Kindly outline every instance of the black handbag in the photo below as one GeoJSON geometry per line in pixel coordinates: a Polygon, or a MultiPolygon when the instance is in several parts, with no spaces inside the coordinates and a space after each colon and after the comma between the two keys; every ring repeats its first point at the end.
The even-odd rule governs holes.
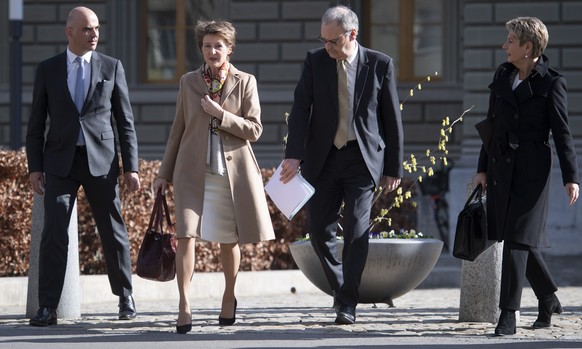
{"type": "Polygon", "coordinates": [[[176,240],[174,232],[174,227],[171,222],[167,202],[164,194],[158,191],[150,219],[150,221],[140,248],[137,260],[137,275],[143,278],[156,281],[169,281],[174,279],[176,272],[175,262],[176,240]],[[165,233],[163,227],[164,215],[165,213],[166,229],[165,233]]]}
{"type": "Polygon", "coordinates": [[[482,197],[482,187],[480,183],[473,191],[467,200],[463,210],[459,213],[457,223],[453,251],[454,257],[470,261],[474,261],[482,252],[486,250],[488,244],[487,227],[487,218],[484,199],[482,197]]]}

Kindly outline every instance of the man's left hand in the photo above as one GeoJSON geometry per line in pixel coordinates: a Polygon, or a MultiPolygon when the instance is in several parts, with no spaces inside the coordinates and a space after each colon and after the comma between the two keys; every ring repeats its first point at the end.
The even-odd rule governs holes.
{"type": "Polygon", "coordinates": [[[401,180],[402,179],[393,177],[387,176],[383,176],[382,178],[381,185],[383,189],[383,193],[386,194],[396,189],[397,189],[401,182],[401,180]]]}
{"type": "Polygon", "coordinates": [[[140,182],[138,174],[135,172],[125,172],[124,175],[124,180],[125,184],[129,190],[131,193],[140,189],[140,182]]]}

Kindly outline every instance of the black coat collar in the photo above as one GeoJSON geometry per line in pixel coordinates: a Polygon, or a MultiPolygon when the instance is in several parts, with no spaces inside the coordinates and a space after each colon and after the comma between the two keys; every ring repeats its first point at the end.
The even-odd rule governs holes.
{"type": "Polygon", "coordinates": [[[513,81],[517,73],[517,68],[511,63],[506,62],[500,65],[495,75],[494,81],[489,86],[490,90],[498,96],[511,104],[517,109],[518,104],[526,100],[535,94],[548,95],[545,88],[540,89],[538,82],[547,76],[550,69],[549,60],[545,55],[542,55],[528,77],[514,90],[512,89],[513,81]]]}

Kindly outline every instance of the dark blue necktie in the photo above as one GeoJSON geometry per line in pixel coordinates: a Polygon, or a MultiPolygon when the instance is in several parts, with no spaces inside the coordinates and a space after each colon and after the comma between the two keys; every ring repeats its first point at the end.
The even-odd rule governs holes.
{"type": "MultiPolygon", "coordinates": [[[[75,91],[74,102],[80,114],[84,103],[85,96],[84,79],[84,66],[82,61],[82,57],[78,57],[74,60],[78,63],[77,75],[76,78],[75,91]]],[[[84,145],[85,141],[82,129],[81,127],[79,134],[77,144],[80,145],[84,145]]]]}

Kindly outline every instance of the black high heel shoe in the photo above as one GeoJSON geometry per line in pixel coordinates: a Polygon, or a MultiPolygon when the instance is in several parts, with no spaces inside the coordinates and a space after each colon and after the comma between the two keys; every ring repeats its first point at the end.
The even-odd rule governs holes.
{"type": "Polygon", "coordinates": [[[500,316],[497,327],[495,329],[495,336],[499,336],[514,335],[516,332],[516,322],[515,311],[511,310],[502,310],[500,316]]]}
{"type": "Polygon", "coordinates": [[[176,325],[176,330],[178,334],[185,334],[191,331],[192,327],[192,323],[190,323],[188,324],[180,325],[176,325]]]}
{"type": "Polygon", "coordinates": [[[237,300],[235,297],[234,302],[234,310],[233,317],[231,318],[226,318],[219,316],[219,325],[222,326],[229,326],[234,324],[236,320],[237,300]]]}
{"type": "Polygon", "coordinates": [[[555,294],[552,294],[539,300],[538,313],[538,317],[533,325],[533,329],[546,328],[551,326],[551,318],[553,313],[561,314],[563,310],[561,305],[558,299],[555,294]]]}
{"type": "Polygon", "coordinates": [[[180,325],[176,324],[176,332],[179,334],[185,334],[191,331],[192,327],[192,323],[191,314],[190,316],[190,322],[186,324],[180,325]]]}

